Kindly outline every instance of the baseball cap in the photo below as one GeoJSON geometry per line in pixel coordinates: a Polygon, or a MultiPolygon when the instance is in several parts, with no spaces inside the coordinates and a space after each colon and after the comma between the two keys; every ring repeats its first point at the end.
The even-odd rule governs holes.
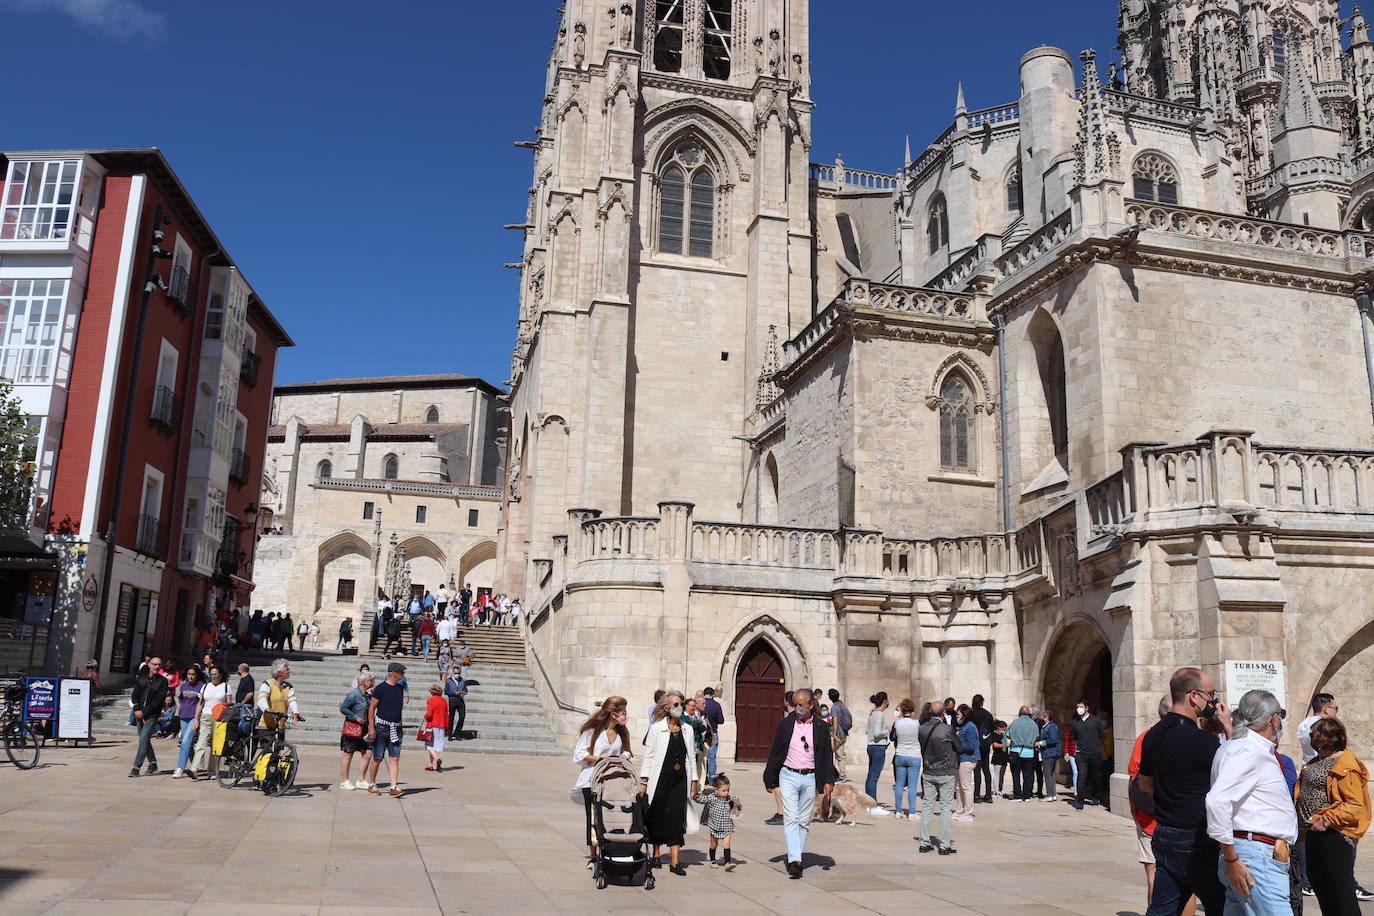
{"type": "Polygon", "coordinates": [[[402,672],[406,671],[406,666],[400,662],[394,661],[389,663],[387,673],[402,672]]]}

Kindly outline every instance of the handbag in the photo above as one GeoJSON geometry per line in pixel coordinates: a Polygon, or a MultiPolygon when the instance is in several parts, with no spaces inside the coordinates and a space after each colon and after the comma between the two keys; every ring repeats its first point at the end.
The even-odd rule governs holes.
{"type": "Polygon", "coordinates": [[[690,836],[698,834],[701,828],[700,813],[696,804],[689,799],[686,805],[686,823],[684,834],[690,836]]]}
{"type": "Polygon", "coordinates": [[[364,733],[364,729],[362,725],[350,719],[346,719],[343,724],[342,731],[342,736],[346,738],[353,738],[358,739],[363,737],[364,733]]]}
{"type": "Polygon", "coordinates": [[[427,744],[433,742],[434,732],[432,728],[421,728],[416,731],[416,739],[421,742],[427,744]]]}

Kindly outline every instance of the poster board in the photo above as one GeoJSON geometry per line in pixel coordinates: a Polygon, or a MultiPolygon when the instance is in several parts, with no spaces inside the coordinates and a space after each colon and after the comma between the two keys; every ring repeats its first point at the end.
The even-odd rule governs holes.
{"type": "Polygon", "coordinates": [[[91,722],[92,680],[73,677],[59,679],[59,694],[56,737],[60,739],[84,739],[91,737],[91,722]]]}
{"type": "Polygon", "coordinates": [[[1242,660],[1228,660],[1224,664],[1225,689],[1224,694],[1224,701],[1234,709],[1243,695],[1250,690],[1259,689],[1266,690],[1274,694],[1281,706],[1286,708],[1285,691],[1286,685],[1284,663],[1280,661],[1242,660]]]}
{"type": "Polygon", "coordinates": [[[127,583],[121,583],[119,593],[112,637],[110,671],[121,673],[129,673],[130,669],[129,657],[131,649],[135,595],[135,589],[127,583]]]}
{"type": "Polygon", "coordinates": [[[51,723],[56,719],[58,704],[58,679],[47,677],[29,677],[26,684],[27,690],[23,706],[23,718],[26,723],[51,723]]]}

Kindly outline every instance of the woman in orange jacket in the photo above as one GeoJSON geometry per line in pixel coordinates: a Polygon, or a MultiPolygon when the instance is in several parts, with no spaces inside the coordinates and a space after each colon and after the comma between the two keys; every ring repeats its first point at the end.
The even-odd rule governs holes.
{"type": "Polygon", "coordinates": [[[1308,876],[1324,916],[1361,916],[1356,896],[1353,868],[1356,843],[1369,828],[1371,815],[1367,768],[1347,747],[1348,740],[1345,726],[1336,718],[1324,718],[1311,725],[1311,743],[1318,756],[1303,768],[1295,790],[1299,821],[1306,844],[1308,876]]]}
{"type": "Polygon", "coordinates": [[[442,763],[441,756],[443,751],[449,723],[448,704],[439,685],[435,684],[430,687],[431,695],[427,701],[422,727],[431,731],[432,735],[427,747],[431,765],[424,768],[428,771],[441,772],[442,763]]]}

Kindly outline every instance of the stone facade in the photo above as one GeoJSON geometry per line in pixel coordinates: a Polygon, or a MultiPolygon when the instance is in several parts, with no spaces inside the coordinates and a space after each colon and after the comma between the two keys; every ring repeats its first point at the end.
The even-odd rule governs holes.
{"type": "Polygon", "coordinates": [[[440,584],[469,582],[476,592],[494,587],[502,455],[500,432],[505,421],[498,388],[466,376],[417,376],[343,380],[278,387],[275,391],[259,515],[254,607],[317,618],[328,635],[346,615],[360,622],[386,584],[387,562],[398,546],[404,550],[412,586],[435,592],[440,584]]]}
{"type": "MultiPolygon", "coordinates": [[[[1370,669],[1374,455],[1367,276],[1374,263],[1366,200],[1374,183],[1368,82],[1345,76],[1374,69],[1374,45],[1358,12],[1343,47],[1333,1],[1122,2],[1123,63],[1100,76],[1096,56],[1037,47],[1022,58],[1015,101],[970,111],[960,90],[951,124],[893,174],[811,164],[806,2],[688,0],[683,26],[643,3],[624,40],[595,3],[567,2],[535,151],[511,402],[512,457],[498,563],[501,587],[529,598],[529,655],[563,739],[600,696],[620,692],[641,710],[655,686],[718,686],[727,700],[726,752],[750,747],[745,714],[766,667],[788,685],[837,685],[857,709],[872,690],[912,696],[984,693],[999,714],[1036,701],[1063,715],[1080,698],[1105,711],[1122,761],[1177,665],[1204,664],[1223,687],[1226,660],[1283,661],[1285,704],[1295,712],[1322,686],[1360,699],[1370,669]],[[732,13],[733,70],[711,63],[722,12],[732,13]],[[701,197],[683,193],[705,168],[701,197]]],[[[1357,743],[1374,739],[1374,715],[1350,702],[1357,743]]]]}

